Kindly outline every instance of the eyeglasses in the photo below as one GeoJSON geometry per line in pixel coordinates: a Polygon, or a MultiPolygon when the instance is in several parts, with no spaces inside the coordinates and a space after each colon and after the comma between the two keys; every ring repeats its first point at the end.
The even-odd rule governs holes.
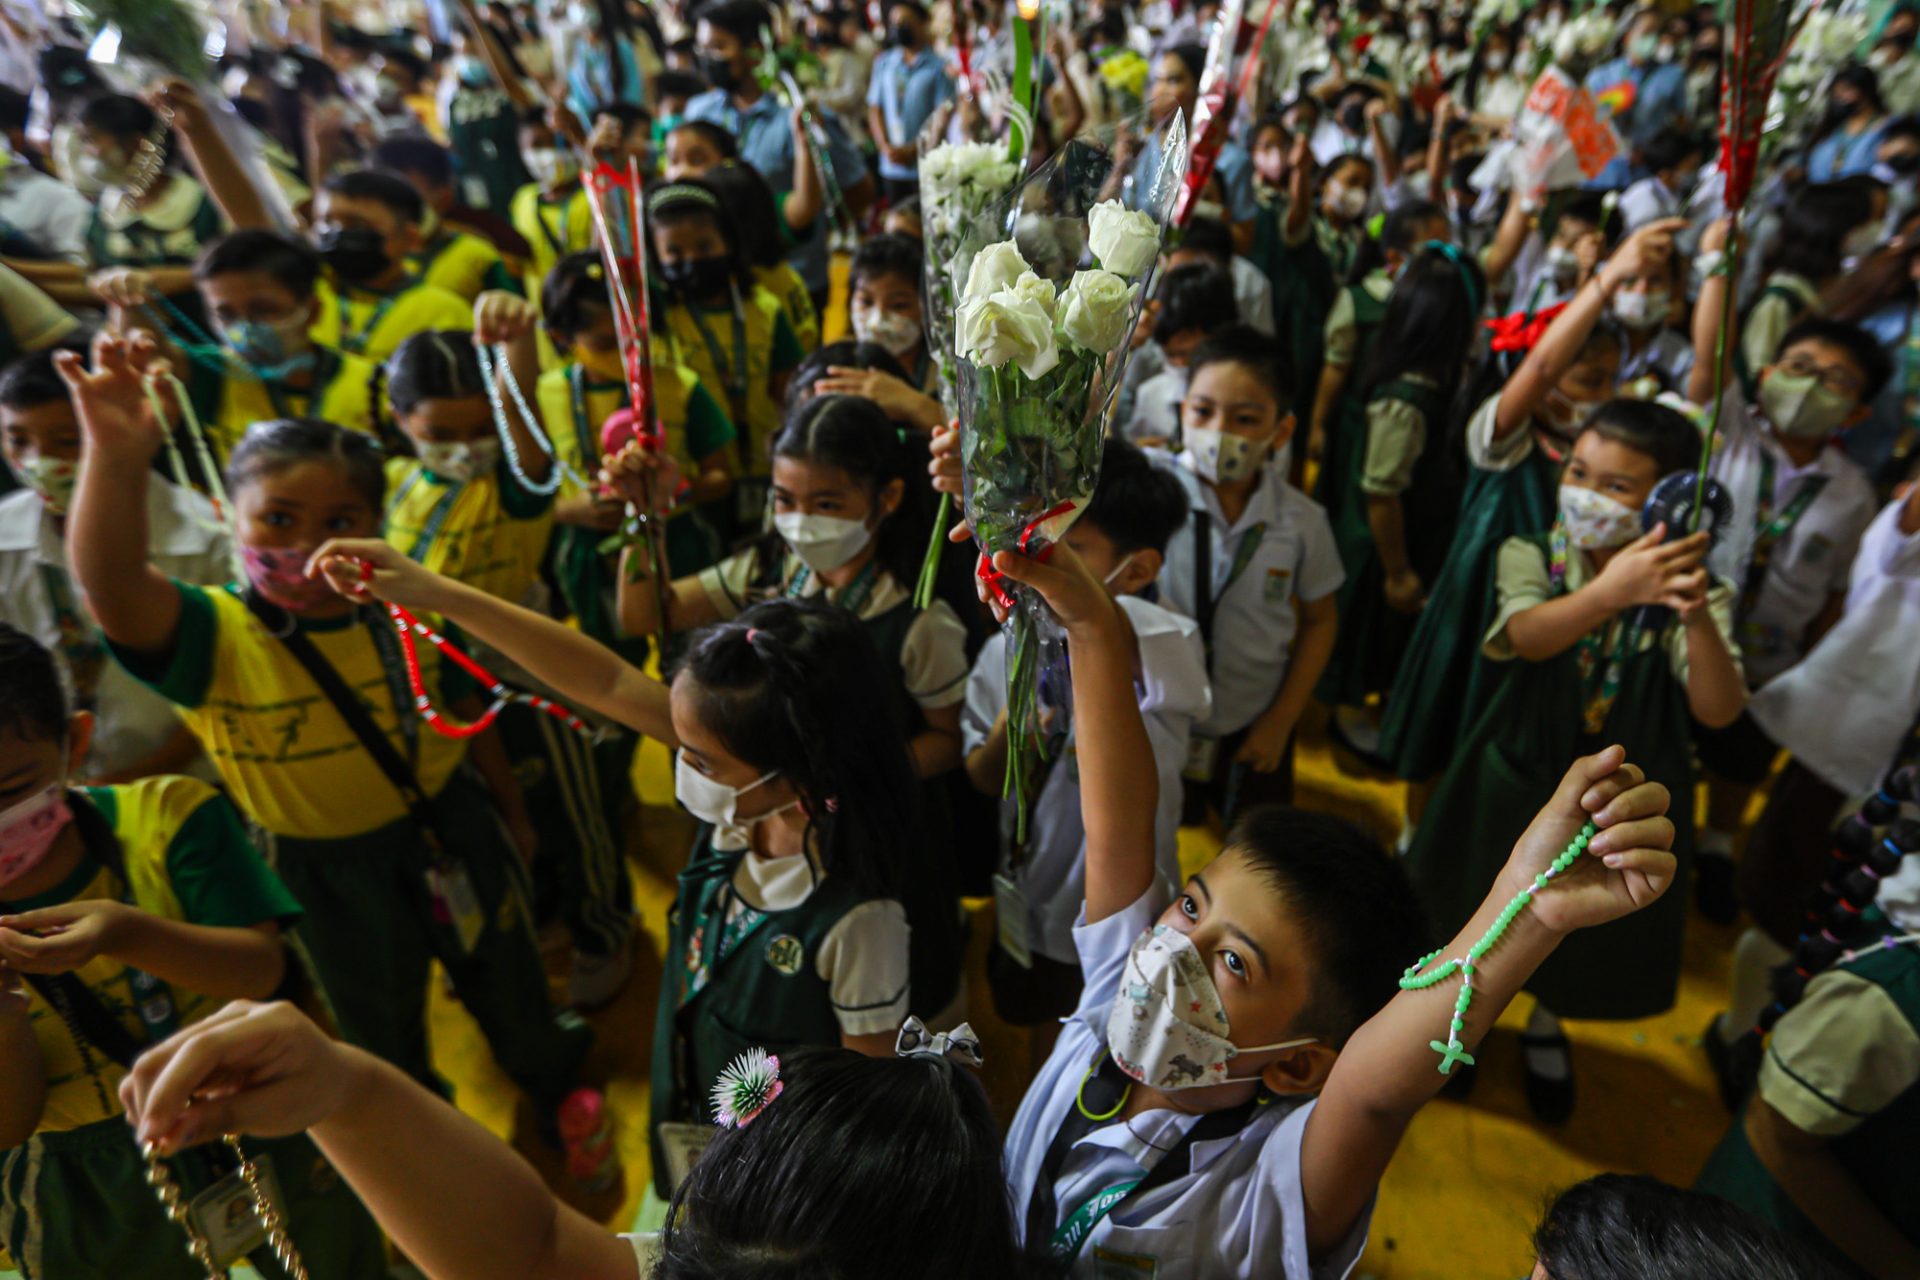
{"type": "Polygon", "coordinates": [[[1858,398],[1864,389],[1861,378],[1837,365],[1822,366],[1809,357],[1801,355],[1790,358],[1775,367],[1782,375],[1816,379],[1824,388],[1838,395],[1850,398],[1858,398]]]}

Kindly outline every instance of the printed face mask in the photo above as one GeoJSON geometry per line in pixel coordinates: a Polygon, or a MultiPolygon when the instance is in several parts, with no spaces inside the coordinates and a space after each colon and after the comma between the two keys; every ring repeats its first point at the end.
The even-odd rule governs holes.
{"type": "Polygon", "coordinates": [[[336,595],[325,581],[306,577],[306,567],[312,553],[310,549],[290,548],[270,548],[242,545],[241,554],[249,582],[262,598],[282,608],[296,613],[317,607],[336,595]]]}
{"type": "Polygon", "coordinates": [[[498,437],[483,437],[472,441],[442,442],[417,442],[414,449],[427,470],[440,479],[458,484],[493,473],[501,455],[501,445],[498,437]]]}
{"type": "Polygon", "coordinates": [[[1583,550],[1607,549],[1624,545],[1641,534],[1641,513],[1609,496],[1584,487],[1562,484],[1558,492],[1559,519],[1572,545],[1583,550]]]}
{"type": "Polygon", "coordinates": [[[852,327],[858,341],[875,343],[897,358],[903,356],[919,345],[923,336],[922,324],[917,317],[883,310],[860,310],[852,313],[852,327]]]}
{"type": "Polygon", "coordinates": [[[63,772],[62,780],[0,813],[0,888],[44,864],[59,834],[71,823],[73,816],[67,800],[66,780],[63,772]]]}
{"type": "Polygon", "coordinates": [[[1761,406],[1773,428],[1783,435],[1800,439],[1825,439],[1835,434],[1858,403],[1852,398],[1843,396],[1826,389],[1816,377],[1787,375],[1776,371],[1767,375],[1760,388],[1761,406]]]}
{"type": "Polygon", "coordinates": [[[833,516],[795,512],[785,512],[774,515],[775,528],[801,561],[816,573],[829,573],[843,566],[867,546],[873,535],[863,521],[833,516]]]}
{"type": "Polygon", "coordinates": [[[1202,958],[1184,933],[1158,923],[1137,938],[1124,971],[1121,990],[1111,1006],[1107,1028],[1108,1047],[1117,1066],[1132,1079],[1164,1092],[1216,1085],[1240,1078],[1228,1075],[1228,1063],[1234,1056],[1275,1051],[1315,1042],[1316,1037],[1304,1037],[1262,1046],[1243,1047],[1233,1044],[1223,1003],[1202,958]]]}
{"type": "Polygon", "coordinates": [[[1183,430],[1187,456],[1195,474],[1204,480],[1216,483],[1232,483],[1249,477],[1265,462],[1272,445],[1271,439],[1257,440],[1211,428],[1190,427],[1183,430]]]}
{"type": "Polygon", "coordinates": [[[524,153],[523,160],[530,175],[543,187],[550,190],[555,189],[577,175],[577,165],[570,153],[554,148],[533,148],[524,153]]]}
{"type": "Polygon", "coordinates": [[[49,510],[58,515],[64,515],[69,511],[77,485],[78,462],[38,455],[21,468],[21,477],[26,486],[39,496],[49,510]]]}
{"type": "Polygon", "coordinates": [[[1623,290],[1614,296],[1612,307],[1615,318],[1630,329],[1641,330],[1656,328],[1666,321],[1670,307],[1670,296],[1667,290],[1656,290],[1637,292],[1623,290]]]}

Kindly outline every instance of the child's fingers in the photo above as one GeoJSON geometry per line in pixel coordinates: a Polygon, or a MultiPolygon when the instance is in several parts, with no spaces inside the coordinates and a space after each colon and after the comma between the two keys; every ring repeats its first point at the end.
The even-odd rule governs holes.
{"type": "Polygon", "coordinates": [[[1594,787],[1617,772],[1625,762],[1625,748],[1614,744],[1593,755],[1577,759],[1569,768],[1548,807],[1552,810],[1567,811],[1578,809],[1585,810],[1583,799],[1594,787]]]}
{"type": "Polygon", "coordinates": [[[1596,825],[1604,830],[1646,817],[1660,816],[1669,812],[1672,804],[1672,794],[1663,784],[1656,781],[1640,781],[1608,801],[1592,815],[1596,825]]]}
{"type": "Polygon", "coordinates": [[[1620,872],[1629,894],[1637,908],[1647,906],[1665,892],[1677,874],[1677,859],[1669,850],[1656,848],[1634,848],[1604,857],[1602,862],[1611,870],[1620,872]]]}
{"type": "Polygon", "coordinates": [[[1675,837],[1674,823],[1662,813],[1634,818],[1612,825],[1594,837],[1588,848],[1589,853],[1609,858],[1621,853],[1637,849],[1670,849],[1675,837]]]}

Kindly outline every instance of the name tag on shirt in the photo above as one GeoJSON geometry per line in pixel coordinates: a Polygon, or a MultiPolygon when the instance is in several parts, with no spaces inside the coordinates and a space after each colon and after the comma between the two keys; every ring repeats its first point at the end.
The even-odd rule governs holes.
{"type": "MultiPolygon", "coordinates": [[[[189,1206],[190,1215],[210,1245],[215,1265],[223,1271],[267,1243],[267,1234],[254,1205],[252,1195],[242,1175],[236,1170],[193,1198],[189,1206]]],[[[264,1198],[284,1216],[285,1210],[270,1159],[262,1154],[253,1157],[264,1198]]]]}
{"type": "Polygon", "coordinates": [[[1024,893],[1009,875],[997,873],[994,878],[994,893],[998,941],[1001,948],[1023,969],[1032,969],[1032,960],[1029,936],[1029,915],[1024,893]]]}
{"type": "Polygon", "coordinates": [[[667,1192],[669,1196],[682,1184],[705,1149],[718,1133],[717,1127],[709,1124],[685,1123],[663,1123],[658,1128],[658,1137],[665,1156],[667,1192]]]}
{"type": "Polygon", "coordinates": [[[1150,1256],[1115,1253],[1096,1246],[1093,1250],[1095,1280],[1141,1280],[1158,1276],[1158,1260],[1150,1256]]]}
{"type": "Polygon", "coordinates": [[[1291,599],[1291,570],[1284,568],[1272,568],[1267,571],[1265,580],[1263,598],[1268,605],[1285,603],[1291,599]]]}
{"type": "Polygon", "coordinates": [[[1195,733],[1190,737],[1186,761],[1181,774],[1185,780],[1201,784],[1212,782],[1220,740],[1195,733]]]}

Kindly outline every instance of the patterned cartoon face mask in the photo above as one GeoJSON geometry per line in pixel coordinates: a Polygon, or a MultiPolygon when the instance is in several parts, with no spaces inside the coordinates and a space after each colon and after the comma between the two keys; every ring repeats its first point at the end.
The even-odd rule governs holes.
{"type": "Polygon", "coordinates": [[[1132,1079],[1163,1091],[1213,1086],[1244,1077],[1229,1077],[1227,1062],[1237,1055],[1268,1052],[1313,1043],[1318,1037],[1302,1037],[1264,1046],[1240,1047],[1231,1042],[1227,1014],[1204,960],[1184,933],[1158,923],[1137,938],[1124,971],[1120,991],[1111,1008],[1106,1033],[1113,1061],[1132,1079]]]}
{"type": "Polygon", "coordinates": [[[1623,546],[1642,533],[1642,513],[1615,499],[1591,489],[1562,483],[1558,492],[1559,518],[1571,544],[1585,551],[1623,546]]]}

